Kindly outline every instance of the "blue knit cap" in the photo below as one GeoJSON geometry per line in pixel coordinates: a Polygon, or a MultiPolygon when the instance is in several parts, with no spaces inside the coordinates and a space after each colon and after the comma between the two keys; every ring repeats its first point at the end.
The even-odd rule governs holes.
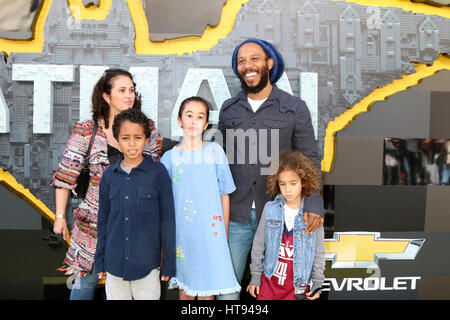
{"type": "Polygon", "coordinates": [[[271,72],[270,80],[271,84],[275,84],[281,77],[284,72],[285,68],[284,60],[279,52],[275,47],[275,46],[268,42],[264,40],[253,38],[249,38],[237,46],[234,51],[232,57],[232,68],[235,74],[239,77],[237,69],[237,55],[239,50],[242,45],[246,43],[251,42],[255,43],[262,47],[268,57],[273,59],[274,63],[271,72]]]}

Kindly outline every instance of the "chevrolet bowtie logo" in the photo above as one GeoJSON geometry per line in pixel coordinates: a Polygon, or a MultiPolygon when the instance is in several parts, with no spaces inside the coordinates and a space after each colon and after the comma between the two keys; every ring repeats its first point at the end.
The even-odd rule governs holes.
{"type": "Polygon", "coordinates": [[[325,239],[325,259],[332,261],[332,268],[378,268],[378,259],[397,260],[403,260],[414,259],[419,251],[425,240],[426,239],[394,239],[380,238],[380,232],[339,232],[334,234],[333,239],[325,239]]]}

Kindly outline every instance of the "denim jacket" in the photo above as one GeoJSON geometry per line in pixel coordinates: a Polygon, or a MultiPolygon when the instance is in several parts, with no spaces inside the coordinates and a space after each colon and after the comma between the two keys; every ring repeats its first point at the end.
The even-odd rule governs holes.
{"type": "MultiPolygon", "coordinates": [[[[282,196],[278,195],[273,201],[267,202],[264,208],[254,240],[251,256],[252,261],[250,267],[252,278],[250,284],[255,285],[260,285],[262,272],[270,279],[275,271],[278,260],[279,250],[284,229],[284,207],[285,203],[282,196]]],[[[303,217],[303,209],[300,209],[298,215],[295,219],[293,231],[294,235],[294,255],[293,260],[294,282],[293,284],[294,288],[305,286],[313,282],[312,290],[321,287],[324,279],[325,260],[324,239],[324,234],[323,227],[318,228],[315,233],[311,235],[305,234],[305,229],[306,225],[303,217]]]]}

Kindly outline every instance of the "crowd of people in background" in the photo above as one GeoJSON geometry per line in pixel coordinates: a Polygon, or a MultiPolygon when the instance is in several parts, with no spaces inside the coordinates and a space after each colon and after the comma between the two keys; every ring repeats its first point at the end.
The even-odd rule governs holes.
{"type": "Polygon", "coordinates": [[[409,139],[385,138],[384,163],[384,184],[389,185],[396,185],[400,184],[407,185],[426,185],[430,184],[439,185],[450,185],[450,140],[438,139],[409,139]]]}

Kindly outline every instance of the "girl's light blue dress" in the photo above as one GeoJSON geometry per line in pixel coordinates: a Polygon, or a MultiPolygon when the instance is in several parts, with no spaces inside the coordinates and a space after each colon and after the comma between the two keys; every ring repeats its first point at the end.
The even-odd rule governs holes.
{"type": "Polygon", "coordinates": [[[183,151],[175,147],[163,155],[161,162],[165,165],[172,180],[176,217],[176,277],[172,278],[170,288],[177,286],[186,291],[187,296],[207,296],[240,292],[240,287],[235,276],[227,240],[220,196],[232,193],[236,188],[234,184],[225,153],[219,144],[207,141],[202,148],[191,151],[183,151]]]}

